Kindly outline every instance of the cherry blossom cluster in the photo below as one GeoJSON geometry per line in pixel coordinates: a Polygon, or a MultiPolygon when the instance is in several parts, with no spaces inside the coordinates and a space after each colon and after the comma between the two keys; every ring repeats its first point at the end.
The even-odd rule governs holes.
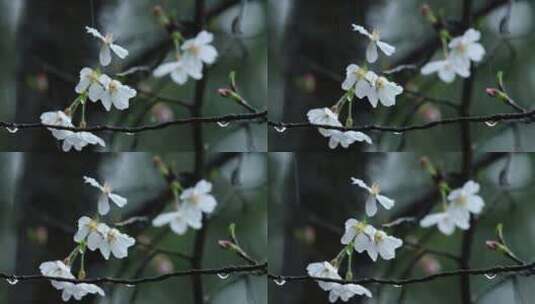
{"type": "Polygon", "coordinates": [[[190,188],[183,189],[180,185],[176,183],[172,185],[172,189],[175,196],[175,200],[173,206],[172,211],[165,212],[157,216],[152,223],[154,227],[161,227],[165,225],[169,225],[172,231],[179,235],[185,234],[189,228],[197,230],[202,228],[203,220],[203,214],[209,215],[213,212],[217,205],[217,201],[211,194],[212,188],[212,184],[205,180],[200,180],[196,185],[190,188]]]}
{"type": "MultiPolygon", "coordinates": [[[[100,101],[107,112],[110,111],[113,106],[119,110],[125,110],[129,108],[129,100],[137,96],[136,90],[120,82],[101,72],[101,68],[108,66],[111,62],[112,58],[112,52],[120,58],[123,59],[128,56],[128,51],[122,47],[114,43],[113,35],[109,33],[104,36],[97,30],[90,27],[86,27],[87,33],[98,39],[100,46],[99,61],[101,66],[95,69],[84,67],[80,72],[80,79],[74,90],[79,95],[68,108],[63,111],[54,111],[42,113],[41,117],[41,122],[46,125],[66,127],[74,128],[73,118],[79,108],[81,108],[81,116],[79,124],[81,128],[86,127],[86,105],[88,99],[94,103],[100,101]]],[[[62,147],[63,151],[68,152],[73,148],[78,151],[89,145],[98,145],[105,147],[105,142],[99,137],[89,132],[77,132],[70,130],[66,130],[49,128],[55,138],[63,142],[62,147]]]]}
{"type": "Polygon", "coordinates": [[[153,75],[156,77],[162,77],[169,75],[174,82],[179,85],[185,84],[190,77],[196,80],[202,79],[203,75],[203,64],[213,64],[216,60],[218,53],[215,47],[210,44],[213,42],[213,34],[206,31],[201,31],[196,37],[183,41],[184,40],[181,34],[176,32],[172,35],[175,45],[174,60],[160,65],[154,70],[153,75]]]}
{"type": "MultiPolygon", "coordinates": [[[[112,192],[111,186],[107,183],[101,184],[93,178],[84,176],[84,182],[98,189],[100,193],[97,203],[98,205],[98,214],[93,218],[86,216],[82,216],[78,221],[78,229],[74,236],[74,241],[78,244],[65,260],[59,260],[43,262],[39,267],[42,274],[46,276],[60,278],[73,279],[77,278],[72,273],[71,268],[79,255],[81,258],[77,279],[84,279],[86,276],[85,265],[85,255],[88,249],[91,251],[99,250],[103,257],[108,260],[111,254],[119,259],[128,257],[128,248],[135,244],[135,239],[126,234],[122,233],[117,229],[109,226],[100,220],[99,215],[105,216],[110,210],[110,201],[119,207],[124,207],[127,203],[127,199],[119,195],[112,192]]],[[[51,280],[52,287],[62,291],[62,299],[66,302],[73,298],[80,301],[84,296],[90,294],[98,294],[104,297],[105,293],[99,286],[93,284],[79,283],[51,280]]]]}
{"type": "MultiPolygon", "coordinates": [[[[385,107],[390,107],[396,105],[396,97],[404,92],[403,88],[395,83],[367,68],[365,64],[361,66],[354,64],[350,64],[346,69],[346,77],[341,86],[346,93],[340,98],[336,104],[331,107],[310,110],[307,114],[309,122],[315,125],[325,125],[337,127],[341,127],[345,126],[349,128],[353,126],[353,103],[355,98],[361,100],[367,99],[373,108],[377,107],[380,102],[385,107]],[[339,119],[340,113],[347,104],[348,111],[344,126],[339,119]]],[[[362,26],[353,24],[353,30],[367,37],[370,41],[366,50],[366,61],[371,64],[376,62],[379,57],[379,50],[387,56],[392,56],[397,48],[381,40],[379,31],[375,30],[371,33],[362,26]]],[[[320,134],[329,139],[329,148],[336,149],[339,145],[345,148],[356,142],[365,142],[372,144],[371,138],[367,135],[361,132],[353,131],[343,131],[332,129],[319,128],[320,134]]]]}
{"type": "Polygon", "coordinates": [[[426,228],[436,225],[438,227],[439,231],[446,235],[452,235],[457,227],[462,230],[468,230],[470,226],[470,215],[480,215],[485,204],[483,199],[477,194],[480,189],[480,185],[471,180],[466,182],[462,188],[455,189],[450,192],[447,186],[442,186],[441,189],[442,195],[444,199],[441,212],[436,213],[425,216],[420,222],[420,226],[426,228]]]}
{"type": "MultiPolygon", "coordinates": [[[[391,260],[395,258],[396,250],[403,245],[403,241],[367,223],[366,219],[361,221],[351,218],[345,221],[345,231],[340,241],[341,244],[345,246],[333,260],[308,264],[307,269],[308,275],[315,278],[335,279],[342,280],[342,276],[339,273],[340,267],[347,257],[346,272],[344,279],[349,281],[353,279],[354,275],[351,262],[353,256],[353,252],[362,253],[366,252],[372,261],[376,262],[380,256],[383,260],[391,260]]],[[[378,210],[378,203],[386,209],[390,209],[396,204],[394,200],[381,194],[380,186],[376,183],[369,186],[363,180],[355,178],[351,178],[352,184],[357,186],[367,192],[367,197],[365,201],[365,206],[366,214],[369,218],[375,216],[378,210]]],[[[370,290],[358,284],[344,284],[335,282],[317,281],[321,289],[329,292],[329,300],[332,304],[340,299],[345,302],[356,295],[363,295],[371,298],[372,294],[370,290]]]]}
{"type": "Polygon", "coordinates": [[[445,31],[442,38],[443,46],[443,53],[444,59],[431,62],[422,67],[421,71],[422,75],[429,75],[434,73],[438,73],[439,78],[446,83],[454,82],[456,75],[465,78],[470,77],[471,71],[470,73],[471,62],[479,63],[482,60],[486,52],[484,48],[479,42],[481,38],[481,33],[475,29],[469,28],[462,36],[453,38],[448,44],[449,34],[445,31]]]}

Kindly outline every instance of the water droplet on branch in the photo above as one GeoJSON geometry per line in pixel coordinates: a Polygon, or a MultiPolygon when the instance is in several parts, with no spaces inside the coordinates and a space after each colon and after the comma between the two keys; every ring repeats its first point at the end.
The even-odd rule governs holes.
{"type": "Polygon", "coordinates": [[[273,281],[276,285],[281,286],[285,285],[286,284],[286,280],[285,280],[282,278],[276,278],[278,279],[274,279],[273,281]]]}
{"type": "Polygon", "coordinates": [[[229,126],[230,124],[230,122],[226,121],[218,121],[217,123],[220,127],[225,128],[229,126]]]}
{"type": "Polygon", "coordinates": [[[18,283],[18,280],[15,278],[10,278],[6,279],[7,283],[11,285],[14,285],[18,283]]]}
{"type": "Polygon", "coordinates": [[[6,127],[6,129],[9,133],[13,134],[18,132],[19,129],[15,127],[6,127]]]}
{"type": "Polygon", "coordinates": [[[488,273],[484,275],[487,279],[491,280],[497,277],[497,274],[495,273],[488,273]]]}
{"type": "Polygon", "coordinates": [[[218,273],[217,275],[220,279],[225,280],[229,278],[230,277],[230,273],[218,273]]]}
{"type": "Polygon", "coordinates": [[[489,127],[494,127],[498,125],[498,122],[496,121],[485,121],[485,125],[489,127]]]}
{"type": "Polygon", "coordinates": [[[135,287],[135,285],[131,284],[126,284],[125,286],[129,288],[135,287]]]}
{"type": "Polygon", "coordinates": [[[287,129],[286,127],[282,126],[275,126],[274,128],[276,132],[280,133],[284,133],[287,129]]]}

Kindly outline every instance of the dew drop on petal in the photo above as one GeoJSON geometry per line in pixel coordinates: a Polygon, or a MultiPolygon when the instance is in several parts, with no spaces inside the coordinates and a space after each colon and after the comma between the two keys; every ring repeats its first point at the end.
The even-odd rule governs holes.
{"type": "Polygon", "coordinates": [[[287,129],[286,127],[282,126],[276,126],[274,127],[275,131],[277,131],[279,133],[284,133],[287,129]]]}
{"type": "Polygon", "coordinates": [[[8,284],[13,285],[17,284],[18,282],[19,281],[15,278],[7,278],[6,280],[8,284]]]}
{"type": "Polygon", "coordinates": [[[497,274],[495,273],[488,273],[484,275],[487,279],[492,280],[495,278],[496,278],[497,274]]]}
{"type": "Polygon", "coordinates": [[[10,127],[6,127],[6,129],[9,133],[13,134],[18,132],[19,129],[15,127],[11,128],[10,127]]]}
{"type": "Polygon", "coordinates": [[[285,285],[286,284],[286,280],[285,280],[282,278],[276,278],[278,279],[274,279],[273,281],[276,285],[281,286],[285,285]]]}
{"type": "Polygon", "coordinates": [[[226,121],[219,121],[217,122],[218,126],[219,126],[223,128],[225,128],[229,126],[230,124],[230,122],[226,121]]]}
{"type": "Polygon", "coordinates": [[[230,273],[218,273],[217,275],[220,279],[225,280],[229,278],[230,277],[230,273]]]}
{"type": "Polygon", "coordinates": [[[489,127],[494,127],[498,125],[498,122],[496,121],[485,121],[485,125],[489,127]]]}

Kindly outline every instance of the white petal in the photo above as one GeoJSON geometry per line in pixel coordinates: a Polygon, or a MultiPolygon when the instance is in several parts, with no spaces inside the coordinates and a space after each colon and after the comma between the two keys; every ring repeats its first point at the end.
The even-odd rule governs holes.
{"type": "Polygon", "coordinates": [[[167,62],[169,63],[164,63],[160,65],[154,70],[153,75],[155,77],[162,77],[168,74],[169,74],[181,66],[181,63],[179,62],[167,62]]]}
{"type": "Polygon", "coordinates": [[[375,196],[370,194],[367,199],[365,204],[366,214],[371,217],[375,215],[377,211],[377,204],[375,196]]]}
{"type": "Polygon", "coordinates": [[[356,31],[366,36],[371,39],[372,37],[370,33],[362,26],[354,24],[352,24],[353,30],[354,31],[356,31]]]}
{"type": "Polygon", "coordinates": [[[391,209],[394,205],[395,201],[385,196],[381,195],[377,195],[377,201],[386,209],[391,209]]]}
{"type": "Polygon", "coordinates": [[[423,66],[421,70],[422,75],[429,75],[437,72],[443,69],[446,64],[446,61],[432,61],[434,62],[430,62],[423,66]]]}
{"type": "Polygon", "coordinates": [[[113,52],[120,58],[123,59],[127,57],[129,53],[126,49],[116,44],[111,44],[110,47],[113,52]]]}
{"type": "Polygon", "coordinates": [[[102,34],[96,29],[88,26],[85,27],[85,28],[87,32],[88,33],[99,39],[104,40],[104,38],[102,34]]]}
{"type": "Polygon", "coordinates": [[[110,192],[109,197],[118,207],[122,207],[126,205],[127,203],[127,199],[119,195],[112,193],[111,194],[110,192]]]}
{"type": "Polygon", "coordinates": [[[99,55],[99,59],[102,66],[107,66],[110,64],[111,60],[111,53],[110,48],[108,44],[103,44],[101,47],[99,55]]]}
{"type": "Polygon", "coordinates": [[[473,195],[469,197],[467,203],[467,207],[469,211],[475,214],[480,214],[484,206],[484,202],[482,198],[480,196],[476,195],[473,195]]]}
{"type": "Polygon", "coordinates": [[[98,201],[98,210],[99,214],[104,215],[105,215],[109,212],[110,208],[108,196],[104,194],[101,194],[98,201]]]}
{"type": "Polygon", "coordinates": [[[362,188],[368,190],[366,191],[371,192],[371,189],[363,180],[352,177],[351,176],[351,180],[352,184],[356,185],[362,188]]]}
{"type": "Polygon", "coordinates": [[[199,56],[202,60],[204,62],[208,64],[210,64],[214,63],[218,55],[218,53],[214,46],[208,45],[203,47],[202,47],[200,51],[199,56]]]}
{"type": "Polygon", "coordinates": [[[387,43],[381,41],[377,41],[377,46],[382,50],[385,55],[390,56],[394,54],[396,49],[395,47],[387,43]]]}
{"type": "Polygon", "coordinates": [[[378,58],[378,54],[377,45],[374,41],[371,41],[368,46],[366,52],[366,58],[369,63],[374,63],[376,62],[378,58]]]}
{"type": "Polygon", "coordinates": [[[165,225],[169,223],[174,220],[177,216],[177,213],[175,212],[169,212],[167,213],[163,213],[154,218],[152,222],[152,225],[156,227],[160,227],[165,225]]]}

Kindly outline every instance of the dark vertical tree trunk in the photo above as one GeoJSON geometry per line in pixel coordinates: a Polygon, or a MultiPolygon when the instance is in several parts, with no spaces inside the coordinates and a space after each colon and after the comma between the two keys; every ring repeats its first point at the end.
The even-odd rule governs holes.
{"type": "MultiPolygon", "coordinates": [[[[57,0],[53,1],[32,1],[26,1],[17,34],[16,50],[17,58],[16,76],[17,87],[16,121],[23,122],[38,122],[41,113],[47,111],[62,110],[72,102],[76,97],[73,84],[67,83],[51,74],[47,74],[48,82],[48,87],[45,91],[36,89],[34,84],[36,75],[46,75],[47,65],[55,68],[60,71],[76,76],[84,65],[95,61],[95,47],[91,38],[85,34],[85,25],[91,25],[91,14],[90,1],[57,0]]],[[[24,136],[13,136],[15,150],[22,151],[28,150],[57,151],[58,142],[52,138],[47,130],[24,130],[24,136]]],[[[96,13],[102,0],[94,0],[96,13]]]]}
{"type": "MultiPolygon", "coordinates": [[[[355,63],[359,62],[358,58],[364,58],[363,45],[360,45],[355,33],[351,31],[351,24],[358,21],[363,22],[368,6],[368,1],[341,0],[335,2],[327,0],[295,0],[286,28],[286,36],[281,47],[284,64],[285,89],[283,121],[301,121],[306,120],[306,112],[312,108],[331,106],[342,96],[341,82],[334,80],[332,76],[321,70],[325,69],[343,78],[345,74],[345,67],[350,63],[355,63]],[[303,77],[314,80],[315,85],[307,89],[303,88],[303,77]]],[[[270,137],[270,144],[278,151],[313,150],[328,150],[326,139],[319,135],[316,129],[286,131],[283,135],[270,137]]],[[[360,145],[356,144],[351,149],[358,150],[360,145]]]]}

